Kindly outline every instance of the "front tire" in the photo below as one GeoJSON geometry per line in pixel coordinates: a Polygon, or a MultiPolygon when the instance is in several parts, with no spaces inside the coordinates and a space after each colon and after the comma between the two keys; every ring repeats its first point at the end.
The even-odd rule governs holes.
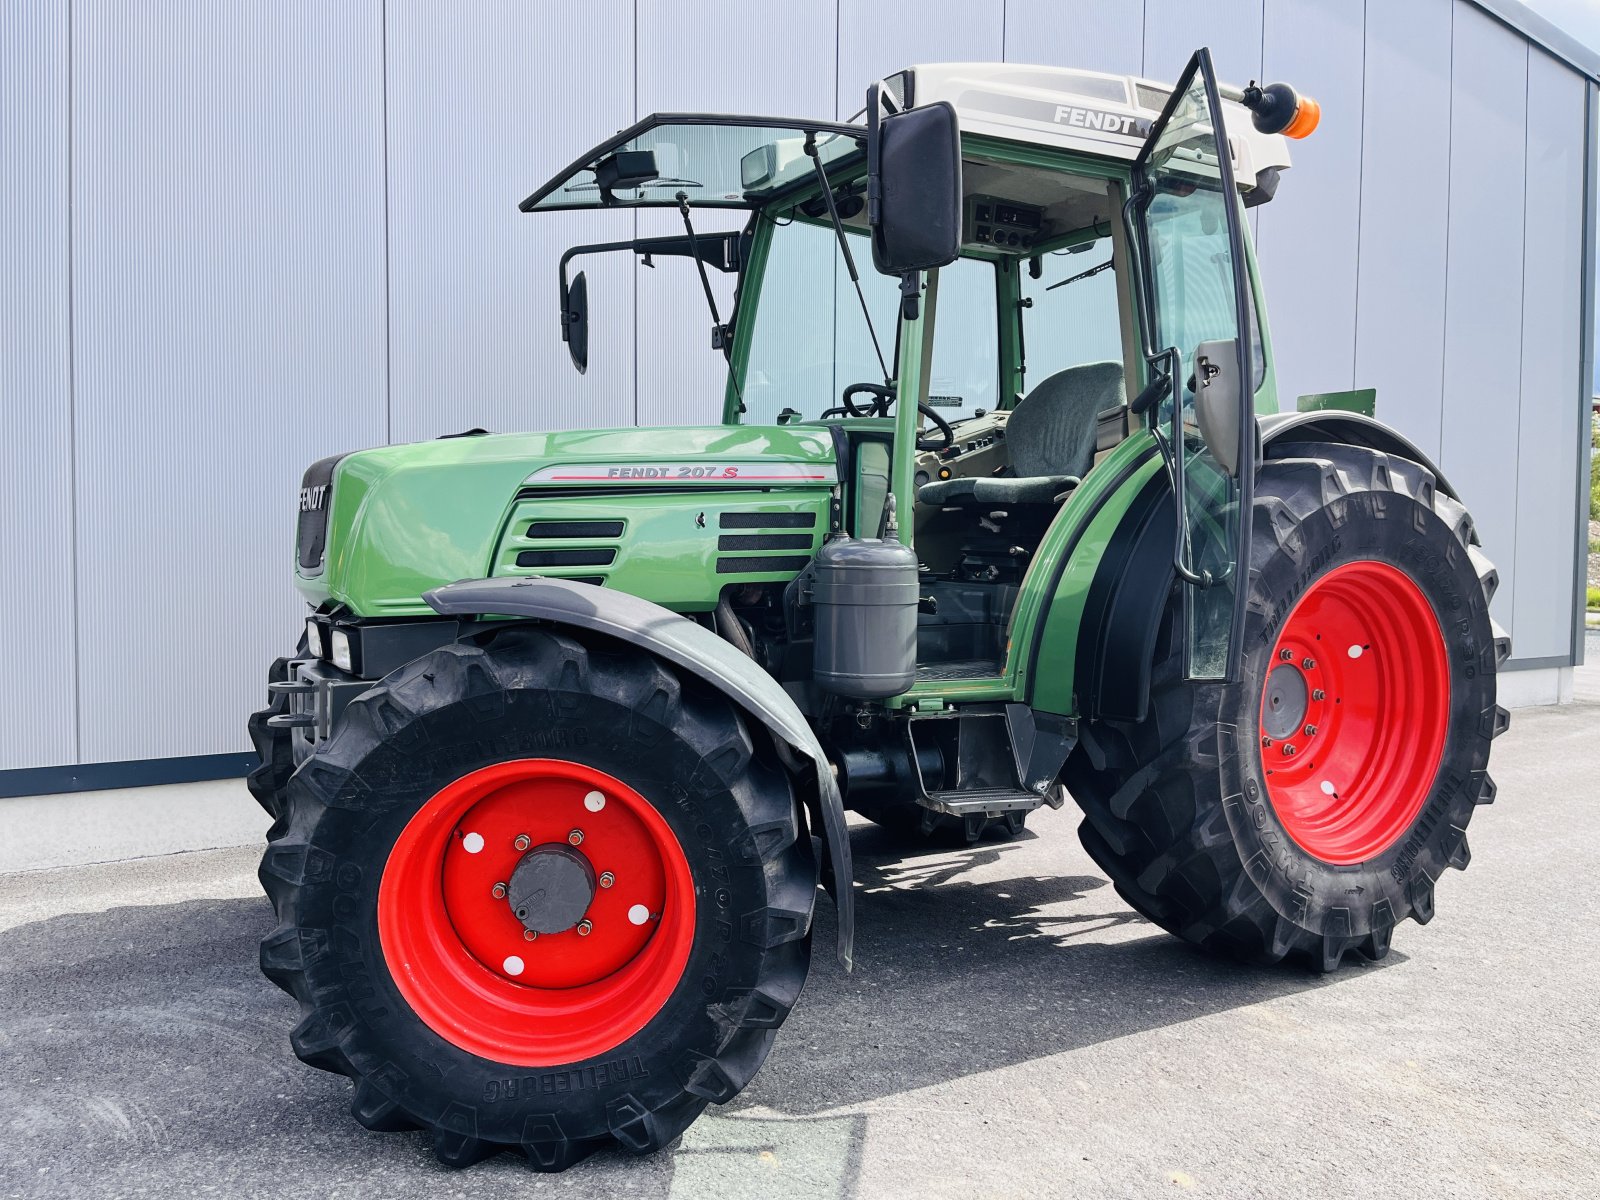
{"type": "Polygon", "coordinates": [[[349,704],[332,736],[291,776],[284,794],[286,813],[259,871],[280,923],[261,945],[262,971],[300,1001],[303,1017],[290,1040],[303,1062],[356,1080],[352,1114],[371,1130],[429,1130],[439,1160],[461,1167],[502,1148],[520,1148],[535,1168],[555,1171],[614,1143],[641,1154],[667,1145],[710,1103],[731,1100],[758,1070],[806,978],[817,869],[785,772],[725,698],[685,681],[657,659],[622,645],[584,642],[542,631],[510,630],[486,645],[452,644],[400,669],[349,704]]]}
{"type": "Polygon", "coordinates": [[[1496,789],[1486,770],[1491,740],[1506,728],[1507,714],[1495,704],[1495,674],[1510,645],[1487,612],[1497,581],[1463,506],[1437,491],[1432,473],[1410,460],[1342,444],[1275,445],[1256,482],[1246,618],[1239,683],[1194,683],[1183,679],[1180,594],[1174,589],[1158,640],[1149,708],[1142,721],[1087,720],[1064,779],[1085,813],[1079,839],[1133,908],[1170,932],[1208,950],[1263,963],[1293,959],[1328,972],[1352,951],[1374,961],[1387,953],[1394,926],[1409,917],[1425,924],[1434,913],[1434,884],[1446,867],[1465,868],[1470,858],[1465,832],[1476,805],[1492,801],[1496,789]]]}

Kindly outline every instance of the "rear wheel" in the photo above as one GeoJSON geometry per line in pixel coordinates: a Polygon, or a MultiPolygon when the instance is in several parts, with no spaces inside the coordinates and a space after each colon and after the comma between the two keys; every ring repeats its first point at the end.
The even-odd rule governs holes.
{"type": "Polygon", "coordinates": [[[301,1001],[303,1017],[291,1040],[302,1061],[356,1079],[352,1113],[369,1129],[427,1129],[441,1162],[463,1166],[501,1148],[520,1148],[537,1169],[558,1170],[611,1143],[645,1153],[676,1138],[710,1101],[729,1101],[758,1070],[805,980],[817,867],[784,771],[723,697],[696,689],[656,659],[627,647],[584,643],[541,631],[505,632],[487,646],[454,645],[422,657],[351,701],[334,732],[288,781],[285,816],[260,868],[280,925],[262,944],[262,970],[301,1001]]]}
{"type": "Polygon", "coordinates": [[[1351,951],[1373,960],[1387,954],[1394,925],[1410,916],[1425,924],[1434,912],[1434,884],[1446,867],[1465,868],[1470,858],[1465,833],[1475,807],[1495,797],[1486,769],[1491,741],[1508,723],[1495,701],[1495,672],[1510,646],[1487,613],[1498,577],[1480,552],[1467,510],[1436,490],[1432,473],[1408,460],[1344,445],[1277,446],[1257,478],[1241,680],[1234,684],[1190,683],[1183,678],[1180,593],[1173,591],[1157,648],[1149,710],[1142,721],[1086,721],[1064,778],[1085,814],[1079,838],[1133,908],[1172,933],[1212,950],[1263,962],[1293,958],[1330,971],[1351,951]]]}

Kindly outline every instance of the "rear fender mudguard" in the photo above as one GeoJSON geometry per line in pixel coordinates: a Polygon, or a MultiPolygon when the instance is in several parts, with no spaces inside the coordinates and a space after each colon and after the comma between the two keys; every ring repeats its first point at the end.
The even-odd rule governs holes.
{"type": "Polygon", "coordinates": [[[461,581],[425,592],[423,599],[441,615],[499,615],[534,619],[600,633],[638,646],[691,673],[720,691],[770,732],[784,758],[808,760],[795,773],[814,782],[822,819],[825,849],[833,877],[837,919],[837,954],[847,971],[853,964],[853,905],[851,852],[840,792],[822,747],[795,703],[772,676],[729,643],[692,620],[631,594],[550,578],[497,578],[461,581]]]}
{"type": "MultiPolygon", "coordinates": [[[[1175,577],[1172,564],[1175,516],[1170,486],[1165,475],[1156,476],[1131,506],[1106,549],[1088,594],[1078,646],[1080,716],[1142,720],[1148,705],[1151,666],[1162,613],[1175,577]]],[[[1435,463],[1403,435],[1373,418],[1351,412],[1323,410],[1272,414],[1259,419],[1263,462],[1273,456],[1273,446],[1288,447],[1304,443],[1334,443],[1363,447],[1415,461],[1433,472],[1439,492],[1460,499],[1435,463]]]]}

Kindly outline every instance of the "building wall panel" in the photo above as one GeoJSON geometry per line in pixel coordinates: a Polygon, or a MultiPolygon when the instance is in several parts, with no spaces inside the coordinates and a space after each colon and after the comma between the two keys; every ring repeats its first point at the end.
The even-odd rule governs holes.
{"type": "MultiPolygon", "coordinates": [[[[1398,429],[1430,456],[1439,453],[1442,407],[1447,242],[1449,233],[1452,28],[1456,0],[1412,0],[1404,5],[1385,5],[1367,21],[1365,43],[1365,116],[1360,153],[1360,256],[1355,311],[1354,387],[1376,387],[1378,416],[1398,429]],[[1394,120],[1396,97],[1404,97],[1405,120],[1394,120]]],[[[1285,206],[1294,202],[1297,168],[1287,177],[1285,206]]]]}
{"type": "Polygon", "coordinates": [[[73,558],[72,431],[69,286],[69,23],[65,5],[0,5],[0,300],[0,590],[8,599],[7,669],[15,685],[0,689],[0,770],[67,763],[75,760],[77,729],[73,558]]]}
{"type": "Polygon", "coordinates": [[[1141,75],[1144,55],[1143,0],[1006,0],[1004,12],[1005,58],[1009,62],[1076,67],[1119,74],[1141,75]]]}
{"type": "Polygon", "coordinates": [[[78,0],[74,7],[72,135],[77,519],[82,760],[90,762],[240,750],[247,713],[261,703],[264,666],[293,645],[303,607],[289,585],[296,488],[303,465],[329,452],[384,440],[381,9],[377,3],[220,6],[195,0],[153,8],[130,0],[78,0]]]}
{"type": "Polygon", "coordinates": [[[571,245],[632,237],[632,213],[520,213],[516,204],[580,153],[634,121],[633,8],[632,0],[605,0],[579,8],[529,5],[510,0],[476,0],[463,6],[390,5],[387,20],[387,185],[391,438],[402,442],[480,426],[494,431],[634,424],[634,278],[628,254],[582,256],[571,267],[586,272],[590,299],[590,368],[583,376],[573,368],[560,334],[557,274],[560,255],[571,245]],[[573,53],[598,26],[608,32],[607,53],[573,53]]]}
{"type": "Polygon", "coordinates": [[[1362,3],[1319,0],[1270,0],[1265,9],[1263,78],[1286,81],[1321,102],[1323,117],[1312,138],[1291,144],[1293,166],[1283,175],[1284,202],[1258,208],[1257,243],[1261,277],[1269,304],[1281,405],[1291,409],[1300,394],[1349,389],[1353,381],[1362,176],[1364,20],[1362,3]]]}
{"type": "Polygon", "coordinates": [[[1572,652],[1574,550],[1580,536],[1572,496],[1578,486],[1578,414],[1587,394],[1575,351],[1587,335],[1582,326],[1583,263],[1575,248],[1583,245],[1584,219],[1583,203],[1586,82],[1540,51],[1529,52],[1528,77],[1521,378],[1516,481],[1516,571],[1511,583],[1515,624],[1513,649],[1518,659],[1564,656],[1572,652]]]}
{"type": "MultiPolygon", "coordinates": [[[[1509,580],[1517,569],[1516,517],[1519,405],[1522,372],[1525,114],[1528,48],[1522,39],[1473,8],[1458,4],[1454,28],[1443,406],[1439,463],[1471,509],[1487,550],[1509,580]]],[[[1491,610],[1515,634],[1513,588],[1501,588],[1491,610]]]]}

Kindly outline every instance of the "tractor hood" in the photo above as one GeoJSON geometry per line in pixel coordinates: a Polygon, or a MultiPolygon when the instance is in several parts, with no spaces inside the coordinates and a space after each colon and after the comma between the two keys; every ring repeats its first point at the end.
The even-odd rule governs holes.
{"type": "Polygon", "coordinates": [[[828,498],[837,480],[832,438],[823,427],[712,426],[459,436],[372,449],[323,460],[308,470],[301,490],[296,584],[313,605],[337,604],[362,617],[431,614],[421,594],[456,580],[511,575],[542,575],[616,587],[680,611],[710,610],[726,584],[784,580],[799,572],[826,534],[828,498]]]}

